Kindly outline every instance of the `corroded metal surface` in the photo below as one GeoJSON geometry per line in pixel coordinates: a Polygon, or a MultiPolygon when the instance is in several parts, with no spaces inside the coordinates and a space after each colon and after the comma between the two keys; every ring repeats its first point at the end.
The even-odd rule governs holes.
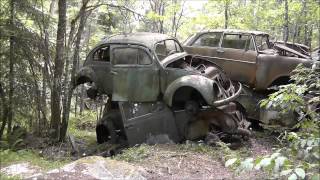
{"type": "Polygon", "coordinates": [[[98,94],[106,94],[110,99],[109,103],[117,103],[107,111],[97,125],[97,138],[99,143],[110,140],[117,143],[124,140],[130,145],[141,143],[163,134],[175,142],[187,139],[194,139],[205,136],[211,129],[213,125],[219,128],[222,132],[232,134],[250,135],[249,130],[246,134],[242,132],[249,127],[243,125],[246,120],[236,108],[225,108],[233,106],[233,102],[240,94],[242,90],[241,84],[233,83],[218,65],[205,58],[186,54],[180,44],[175,38],[163,34],[145,33],[133,33],[135,34],[116,35],[104,40],[90,52],[83,66],[77,74],[75,85],[89,82],[93,84],[90,89],[91,93],[95,88],[98,94]],[[200,115],[206,112],[205,116],[200,115]]]}
{"type": "Polygon", "coordinates": [[[214,31],[198,33],[190,37],[184,44],[184,48],[188,53],[201,56],[209,59],[221,67],[232,80],[239,81],[250,86],[256,90],[265,90],[272,85],[286,84],[292,70],[300,63],[302,63],[307,66],[311,66],[313,62],[310,57],[293,49],[276,43],[273,50],[268,40],[269,36],[268,33],[236,30],[212,30],[214,31]]]}

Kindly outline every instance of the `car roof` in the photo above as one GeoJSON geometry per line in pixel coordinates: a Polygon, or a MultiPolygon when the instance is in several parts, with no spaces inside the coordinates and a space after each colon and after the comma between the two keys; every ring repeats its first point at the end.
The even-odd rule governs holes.
{"type": "Polygon", "coordinates": [[[173,37],[165,34],[156,33],[144,32],[137,32],[135,33],[119,34],[113,35],[109,37],[104,39],[101,43],[116,43],[135,44],[140,44],[152,49],[154,48],[154,44],[160,41],[162,41],[168,39],[173,39],[177,40],[173,37]]]}
{"type": "Polygon", "coordinates": [[[268,33],[260,31],[243,30],[238,29],[213,29],[215,30],[211,30],[200,32],[200,34],[210,32],[221,32],[230,33],[245,34],[260,35],[269,35],[268,33]]]}

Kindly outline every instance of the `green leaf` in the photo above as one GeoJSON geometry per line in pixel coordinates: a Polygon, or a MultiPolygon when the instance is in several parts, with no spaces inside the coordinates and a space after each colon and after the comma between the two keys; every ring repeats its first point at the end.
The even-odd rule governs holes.
{"type": "Polygon", "coordinates": [[[302,139],[300,144],[301,148],[304,148],[305,144],[306,146],[307,141],[303,139],[303,141],[302,139]]]}
{"type": "Polygon", "coordinates": [[[288,178],[288,180],[297,180],[298,177],[297,177],[295,173],[291,174],[288,178]]]}
{"type": "Polygon", "coordinates": [[[277,151],[275,154],[274,152],[271,156],[271,159],[274,159],[282,154],[278,153],[277,151]]]}
{"type": "Polygon", "coordinates": [[[225,164],[225,167],[228,167],[234,164],[237,160],[237,158],[234,158],[227,160],[225,164]]]}
{"type": "Polygon", "coordinates": [[[261,167],[265,167],[271,164],[271,160],[273,159],[270,158],[265,158],[260,161],[261,167]]]}
{"type": "Polygon", "coordinates": [[[303,179],[305,178],[305,171],[301,168],[296,168],[295,171],[295,173],[303,179]]]}
{"type": "Polygon", "coordinates": [[[275,162],[274,171],[277,172],[280,170],[280,169],[284,164],[287,159],[287,158],[283,156],[279,156],[281,157],[277,157],[275,160],[275,162]]]}
{"type": "Polygon", "coordinates": [[[241,161],[240,169],[243,170],[248,171],[252,170],[254,166],[253,162],[253,158],[247,158],[247,159],[242,162],[241,161]]]}
{"type": "Polygon", "coordinates": [[[320,174],[314,174],[311,178],[311,180],[320,180],[320,174]]]}
{"type": "Polygon", "coordinates": [[[280,176],[285,176],[291,173],[293,169],[287,169],[289,170],[285,170],[280,172],[280,176]]]}

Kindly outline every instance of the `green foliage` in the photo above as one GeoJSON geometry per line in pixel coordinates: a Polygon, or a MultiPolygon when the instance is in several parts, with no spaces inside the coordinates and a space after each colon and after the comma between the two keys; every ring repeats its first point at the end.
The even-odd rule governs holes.
{"type": "Polygon", "coordinates": [[[301,137],[295,133],[292,132],[287,135],[286,140],[288,144],[288,147],[284,147],[279,149],[272,154],[254,159],[250,157],[245,159],[239,158],[235,158],[227,160],[224,166],[228,167],[233,166],[236,170],[236,172],[241,173],[246,171],[257,170],[262,170],[268,172],[271,177],[277,178],[300,179],[304,179],[306,176],[311,177],[316,177],[318,172],[320,168],[320,158],[319,154],[320,144],[320,138],[311,136],[306,139],[301,137]]]}
{"type": "Polygon", "coordinates": [[[150,146],[143,144],[141,145],[129,148],[123,151],[124,152],[114,157],[114,159],[119,160],[121,160],[129,162],[137,162],[142,160],[146,158],[151,154],[151,150],[150,146]]]}
{"type": "Polygon", "coordinates": [[[74,114],[71,114],[68,127],[68,132],[78,138],[87,140],[89,142],[96,143],[95,131],[96,119],[96,112],[88,110],[89,111],[84,111],[82,115],[77,115],[75,118],[74,114]]]}
{"type": "Polygon", "coordinates": [[[2,173],[0,173],[0,179],[3,180],[21,180],[21,178],[17,176],[8,176],[2,173]]]}
{"type": "Polygon", "coordinates": [[[320,98],[318,94],[320,93],[320,67],[310,68],[304,67],[301,63],[292,73],[291,79],[293,83],[286,85],[280,86],[278,91],[272,94],[266,99],[265,99],[260,102],[260,106],[263,108],[280,110],[281,113],[295,112],[299,114],[299,122],[296,127],[304,126],[303,130],[309,131],[313,131],[318,132],[319,125],[319,115],[316,111],[317,105],[320,105],[320,98]]]}
{"type": "Polygon", "coordinates": [[[70,160],[66,159],[62,161],[51,161],[47,160],[43,157],[40,156],[37,152],[30,150],[23,150],[15,151],[8,149],[5,150],[1,149],[0,152],[1,167],[6,166],[14,163],[21,162],[28,162],[32,164],[33,165],[38,166],[46,170],[57,168],[61,166],[70,162],[70,160]]]}
{"type": "Polygon", "coordinates": [[[315,68],[311,69],[300,65],[293,71],[292,79],[293,83],[288,85],[280,86],[280,90],[270,95],[267,99],[263,100],[260,104],[262,108],[281,110],[281,113],[286,113],[292,111],[296,112],[300,114],[300,121],[296,127],[300,127],[300,132],[290,132],[284,131],[278,138],[284,146],[275,151],[273,154],[262,157],[242,159],[237,158],[230,159],[226,162],[226,166],[233,166],[239,174],[244,171],[259,170],[263,170],[267,172],[274,178],[283,178],[285,177],[290,180],[299,179],[303,179],[307,177],[317,179],[320,168],[320,142],[319,119],[319,114],[316,113],[314,108],[310,108],[310,106],[320,104],[319,96],[314,95],[314,92],[320,92],[320,68],[315,68]]]}

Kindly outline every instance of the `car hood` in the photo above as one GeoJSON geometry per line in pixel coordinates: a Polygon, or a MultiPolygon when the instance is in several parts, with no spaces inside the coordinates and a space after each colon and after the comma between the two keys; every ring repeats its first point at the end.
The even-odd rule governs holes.
{"type": "Polygon", "coordinates": [[[182,53],[177,53],[170,55],[165,58],[160,62],[163,67],[165,67],[169,64],[179,59],[186,57],[188,54],[185,52],[180,52],[182,53]]]}

